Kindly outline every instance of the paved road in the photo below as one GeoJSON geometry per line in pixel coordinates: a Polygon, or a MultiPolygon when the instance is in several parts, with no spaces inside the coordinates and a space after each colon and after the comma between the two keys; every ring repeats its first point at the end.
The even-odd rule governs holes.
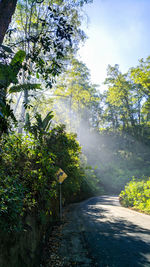
{"type": "Polygon", "coordinates": [[[71,252],[65,252],[71,254],[72,260],[78,263],[74,266],[79,266],[117,267],[139,267],[143,266],[150,267],[150,216],[148,215],[142,214],[120,206],[117,197],[103,196],[100,197],[92,198],[79,204],[73,209],[70,212],[73,219],[70,223],[70,231],[67,225],[64,234],[64,238],[68,234],[68,239],[65,244],[63,244],[66,249],[68,245],[71,252]]]}

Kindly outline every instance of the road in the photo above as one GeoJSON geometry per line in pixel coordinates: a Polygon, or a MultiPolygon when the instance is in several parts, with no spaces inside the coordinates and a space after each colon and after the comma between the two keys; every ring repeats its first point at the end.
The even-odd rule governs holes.
{"type": "Polygon", "coordinates": [[[62,235],[62,244],[60,252],[66,258],[66,262],[64,266],[78,266],[91,267],[95,266],[102,267],[138,267],[143,266],[147,267],[150,266],[150,216],[122,207],[119,204],[118,197],[112,196],[102,196],[100,197],[96,197],[72,206],[68,214],[68,218],[70,218],[69,224],[65,224],[62,235]],[[70,264],[66,265],[68,261],[70,264]]]}

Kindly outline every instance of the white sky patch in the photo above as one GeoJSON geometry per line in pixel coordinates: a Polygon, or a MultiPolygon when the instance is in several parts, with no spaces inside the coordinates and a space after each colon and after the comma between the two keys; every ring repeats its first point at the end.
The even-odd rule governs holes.
{"type": "MultiPolygon", "coordinates": [[[[90,22],[87,29],[84,24],[83,27],[88,37],[88,39],[85,44],[80,50],[80,58],[87,66],[91,72],[91,79],[93,83],[100,84],[105,80],[106,76],[106,71],[108,64],[112,65],[119,64],[121,71],[126,72],[129,68],[138,64],[138,59],[149,56],[150,52],[150,46],[149,48],[150,38],[149,32],[150,26],[150,1],[148,0],[93,0],[93,4],[87,5],[85,7],[85,12],[88,14],[90,22]]],[[[103,90],[103,84],[100,89],[103,90]]]]}

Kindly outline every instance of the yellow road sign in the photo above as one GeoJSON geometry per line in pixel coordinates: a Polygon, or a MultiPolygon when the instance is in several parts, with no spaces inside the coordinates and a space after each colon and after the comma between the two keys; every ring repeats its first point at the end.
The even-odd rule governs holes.
{"type": "Polygon", "coordinates": [[[60,168],[57,173],[57,175],[59,183],[61,183],[67,178],[67,174],[60,168]]]}

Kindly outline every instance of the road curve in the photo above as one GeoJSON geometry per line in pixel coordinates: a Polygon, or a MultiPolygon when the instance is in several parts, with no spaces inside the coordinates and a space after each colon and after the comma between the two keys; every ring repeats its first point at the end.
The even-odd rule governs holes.
{"type": "MultiPolygon", "coordinates": [[[[137,212],[120,206],[119,204],[118,197],[112,196],[103,196],[92,198],[79,204],[76,209],[74,215],[76,215],[77,222],[79,226],[80,232],[84,237],[84,241],[89,254],[94,260],[95,266],[104,267],[138,267],[143,266],[147,267],[150,266],[150,216],[143,214],[137,212]]],[[[93,263],[90,263],[85,266],[93,266],[93,263]]]]}

